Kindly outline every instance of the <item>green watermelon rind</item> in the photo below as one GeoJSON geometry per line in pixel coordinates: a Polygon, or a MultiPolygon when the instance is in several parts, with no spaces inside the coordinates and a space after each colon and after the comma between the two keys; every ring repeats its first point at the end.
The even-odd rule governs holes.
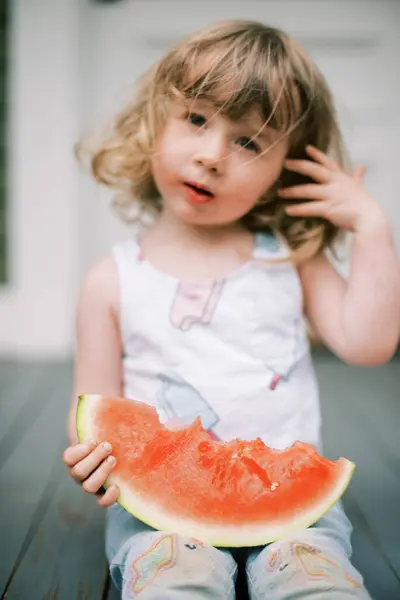
{"type": "MultiPolygon", "coordinates": [[[[134,516],[151,527],[158,530],[198,539],[215,547],[247,547],[260,546],[284,538],[298,530],[310,527],[332,508],[342,496],[349,484],[356,464],[342,457],[342,473],[335,486],[325,500],[314,506],[308,511],[302,511],[298,518],[282,522],[270,523],[255,523],[254,526],[245,525],[241,527],[237,525],[230,527],[216,523],[201,523],[197,520],[192,520],[161,512],[160,507],[155,504],[151,505],[148,498],[144,500],[127,488],[123,481],[119,479],[117,474],[111,474],[104,486],[106,488],[113,484],[117,485],[121,491],[117,502],[126,510],[134,516]]],[[[79,441],[81,442],[93,439],[94,435],[90,427],[92,420],[91,413],[95,410],[97,401],[101,400],[102,396],[93,394],[80,395],[76,415],[76,424],[79,441]]]]}

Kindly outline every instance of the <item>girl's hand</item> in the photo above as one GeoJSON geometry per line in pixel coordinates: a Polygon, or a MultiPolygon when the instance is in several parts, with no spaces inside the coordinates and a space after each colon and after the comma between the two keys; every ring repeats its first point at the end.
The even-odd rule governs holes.
{"type": "Polygon", "coordinates": [[[118,487],[114,485],[109,486],[103,494],[101,489],[115,466],[116,463],[115,458],[111,454],[112,449],[110,444],[104,443],[97,445],[92,442],[87,442],[68,447],[63,454],[63,460],[67,468],[69,475],[88,493],[99,495],[98,504],[103,507],[107,507],[114,503],[118,499],[119,493],[118,487]]]}
{"type": "Polygon", "coordinates": [[[307,146],[306,151],[312,160],[304,160],[294,159],[285,161],[285,168],[311,178],[316,182],[297,185],[281,189],[278,193],[281,198],[288,199],[312,200],[287,207],[286,211],[289,215],[305,217],[312,216],[321,217],[328,220],[341,229],[355,232],[375,226],[379,223],[386,221],[386,217],[378,204],[367,192],[361,183],[365,168],[360,167],[351,175],[346,174],[341,167],[314,146],[307,146]]]}

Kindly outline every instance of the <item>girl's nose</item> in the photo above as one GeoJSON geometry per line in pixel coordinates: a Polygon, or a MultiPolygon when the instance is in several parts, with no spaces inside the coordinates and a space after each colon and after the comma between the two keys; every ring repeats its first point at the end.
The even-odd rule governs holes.
{"type": "Polygon", "coordinates": [[[194,161],[195,163],[204,167],[208,170],[216,174],[222,174],[225,168],[226,157],[227,153],[227,145],[224,136],[219,133],[211,133],[211,132],[206,135],[202,136],[201,142],[196,150],[194,157],[194,161]]]}

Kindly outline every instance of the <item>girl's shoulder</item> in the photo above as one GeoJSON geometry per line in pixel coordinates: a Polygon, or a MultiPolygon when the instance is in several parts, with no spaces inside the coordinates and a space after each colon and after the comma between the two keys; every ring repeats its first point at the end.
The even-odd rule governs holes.
{"type": "Polygon", "coordinates": [[[110,310],[116,314],[118,313],[119,295],[118,275],[116,262],[112,254],[110,253],[93,264],[86,273],[81,286],[78,302],[78,312],[80,307],[101,306],[106,310],[110,310]]]}

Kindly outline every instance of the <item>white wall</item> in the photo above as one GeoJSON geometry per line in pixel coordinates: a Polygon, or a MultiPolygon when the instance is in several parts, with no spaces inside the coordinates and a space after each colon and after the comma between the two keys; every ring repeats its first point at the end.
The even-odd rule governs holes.
{"type": "Polygon", "coordinates": [[[65,355],[70,348],[72,335],[72,309],[76,284],[77,244],[77,205],[78,199],[77,172],[71,150],[77,137],[77,53],[78,49],[77,8],[74,0],[13,0],[12,5],[10,108],[10,196],[11,284],[0,289],[0,353],[23,356],[50,356],[65,355]]]}

